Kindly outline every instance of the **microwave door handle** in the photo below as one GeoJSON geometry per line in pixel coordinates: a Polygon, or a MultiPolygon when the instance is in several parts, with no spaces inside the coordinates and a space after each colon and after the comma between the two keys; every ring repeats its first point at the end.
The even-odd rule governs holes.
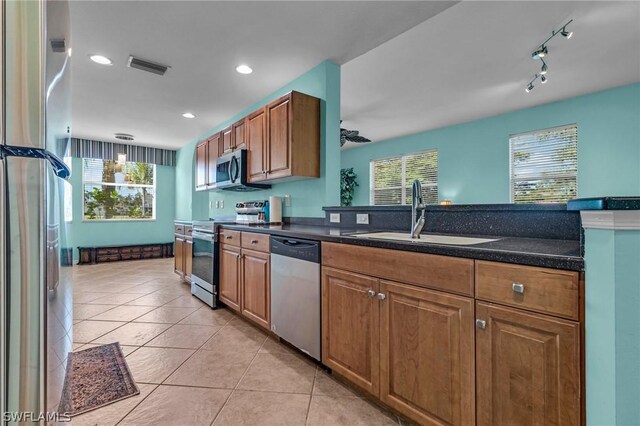
{"type": "Polygon", "coordinates": [[[231,158],[230,167],[230,179],[232,183],[235,183],[238,178],[239,170],[238,160],[235,156],[231,158]]]}

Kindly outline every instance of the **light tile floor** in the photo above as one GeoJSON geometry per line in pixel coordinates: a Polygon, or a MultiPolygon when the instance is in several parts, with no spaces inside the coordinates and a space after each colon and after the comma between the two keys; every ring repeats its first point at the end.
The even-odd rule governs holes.
{"type": "Polygon", "coordinates": [[[398,417],[378,407],[337,381],[306,358],[225,309],[213,310],[192,296],[188,285],[180,281],[173,271],[173,259],[156,259],[74,267],[74,351],[105,343],[120,342],[133,376],[141,391],[138,395],[73,418],[72,425],[376,425],[392,425],[405,424],[398,417]]]}

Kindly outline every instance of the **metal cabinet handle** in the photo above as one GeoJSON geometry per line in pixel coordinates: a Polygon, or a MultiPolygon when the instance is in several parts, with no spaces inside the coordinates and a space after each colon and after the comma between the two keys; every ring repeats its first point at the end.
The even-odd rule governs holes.
{"type": "Polygon", "coordinates": [[[234,238],[230,235],[226,236],[225,235],[225,239],[227,239],[228,240],[234,238]]]}
{"type": "Polygon", "coordinates": [[[524,284],[520,283],[514,283],[516,282],[512,283],[512,290],[517,293],[523,294],[525,290],[525,288],[524,284]]]}
{"type": "Polygon", "coordinates": [[[377,296],[379,300],[383,300],[386,299],[386,295],[382,293],[378,293],[377,296]]]}
{"type": "Polygon", "coordinates": [[[375,291],[370,289],[370,290],[367,291],[367,293],[368,297],[373,298],[375,297],[376,293],[375,291]]]}
{"type": "Polygon", "coordinates": [[[251,244],[258,244],[258,240],[251,240],[251,244]]]}
{"type": "Polygon", "coordinates": [[[485,329],[487,324],[485,320],[477,319],[476,320],[476,324],[477,328],[481,329],[485,329]]]}

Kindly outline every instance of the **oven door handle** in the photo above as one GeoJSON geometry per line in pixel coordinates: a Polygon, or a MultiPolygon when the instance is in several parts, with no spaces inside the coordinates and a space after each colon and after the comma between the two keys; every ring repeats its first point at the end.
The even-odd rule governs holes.
{"type": "Polygon", "coordinates": [[[215,242],[215,235],[213,234],[204,233],[196,231],[192,231],[191,235],[193,239],[198,239],[213,242],[215,242]]]}

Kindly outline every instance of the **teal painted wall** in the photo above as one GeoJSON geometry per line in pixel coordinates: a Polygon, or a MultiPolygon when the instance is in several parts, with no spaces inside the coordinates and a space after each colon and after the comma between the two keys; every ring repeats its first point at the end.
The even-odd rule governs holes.
{"type": "Polygon", "coordinates": [[[308,94],[321,99],[321,177],[317,179],[307,179],[299,181],[274,184],[271,189],[248,194],[219,191],[211,191],[195,192],[193,179],[194,173],[194,152],[197,141],[191,143],[178,151],[178,171],[176,175],[176,217],[180,219],[200,219],[233,214],[235,202],[250,199],[267,199],[271,195],[291,195],[291,207],[284,207],[283,214],[287,216],[308,217],[324,217],[322,206],[339,204],[339,177],[340,161],[339,132],[340,110],[340,69],[338,65],[325,61],[283,87],[215,127],[197,140],[201,140],[227,127],[231,124],[273,100],[292,90],[308,94]],[[218,200],[224,201],[224,209],[209,208],[210,202],[213,207],[218,200]]]}
{"type": "Polygon", "coordinates": [[[586,295],[586,322],[585,326],[586,342],[586,378],[587,424],[592,425],[640,425],[640,324],[640,231],[618,231],[599,229],[587,229],[585,233],[586,295]]]}
{"type": "Polygon", "coordinates": [[[72,185],[73,221],[67,224],[70,241],[74,249],[74,259],[78,259],[77,246],[99,246],[173,242],[173,222],[175,215],[175,202],[176,168],[168,166],[156,166],[156,219],[152,221],[83,221],[82,158],[72,158],[72,173],[70,180],[72,185]]]}
{"type": "Polygon", "coordinates": [[[509,135],[534,130],[574,123],[578,124],[578,193],[580,197],[611,195],[636,195],[640,193],[640,83],[625,86],[475,121],[349,149],[342,152],[342,168],[353,167],[358,176],[359,185],[355,193],[353,205],[369,205],[369,165],[371,160],[412,152],[436,148],[439,156],[439,195],[441,199],[451,199],[457,204],[480,203],[510,203],[509,166],[509,135]]]}

